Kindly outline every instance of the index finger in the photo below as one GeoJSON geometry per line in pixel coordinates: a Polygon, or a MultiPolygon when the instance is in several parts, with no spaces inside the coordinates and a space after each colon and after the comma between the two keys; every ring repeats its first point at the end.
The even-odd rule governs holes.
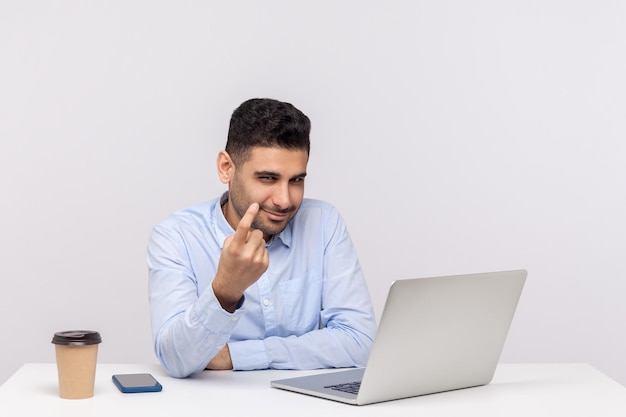
{"type": "Polygon", "coordinates": [[[259,210],[259,206],[257,202],[250,205],[250,206],[239,222],[236,229],[233,237],[233,241],[240,244],[244,244],[247,240],[248,234],[251,228],[252,223],[259,210]]]}

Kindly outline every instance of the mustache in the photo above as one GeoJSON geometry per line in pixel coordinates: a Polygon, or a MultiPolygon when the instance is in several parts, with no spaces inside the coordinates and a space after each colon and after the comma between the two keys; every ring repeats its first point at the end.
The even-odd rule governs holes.
{"type": "Polygon", "coordinates": [[[260,209],[271,212],[281,214],[286,214],[293,211],[296,207],[292,206],[286,208],[282,208],[274,206],[275,207],[264,206],[260,206],[260,209]]]}

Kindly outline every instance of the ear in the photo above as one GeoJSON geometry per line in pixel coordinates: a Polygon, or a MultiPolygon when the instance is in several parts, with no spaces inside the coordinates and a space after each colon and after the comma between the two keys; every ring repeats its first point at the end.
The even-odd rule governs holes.
{"type": "Polygon", "coordinates": [[[227,184],[229,183],[232,177],[235,166],[229,154],[225,151],[219,151],[217,158],[217,165],[218,175],[222,183],[227,184]]]}

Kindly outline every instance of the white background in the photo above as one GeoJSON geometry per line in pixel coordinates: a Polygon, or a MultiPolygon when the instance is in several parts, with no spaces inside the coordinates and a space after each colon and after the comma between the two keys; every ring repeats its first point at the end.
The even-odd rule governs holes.
{"type": "Polygon", "coordinates": [[[530,274],[501,359],[506,362],[587,362],[626,385],[626,267],[624,262],[626,243],[626,4],[622,1],[519,0],[355,1],[54,1],[2,0],[0,4],[0,333],[0,384],[26,362],[54,362],[52,334],[59,330],[86,328],[101,331],[100,362],[153,362],[146,288],[145,249],[151,226],[176,209],[215,197],[225,189],[216,176],[215,157],[224,144],[231,111],[250,97],[270,97],[292,102],[313,119],[307,196],[327,200],[340,208],[355,241],[379,317],[389,283],[392,279],[523,268],[530,274]]]}

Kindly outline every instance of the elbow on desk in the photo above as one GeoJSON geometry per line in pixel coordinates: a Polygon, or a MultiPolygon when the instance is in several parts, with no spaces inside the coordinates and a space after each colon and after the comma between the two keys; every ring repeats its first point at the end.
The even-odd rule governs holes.
{"type": "Polygon", "coordinates": [[[169,376],[176,378],[182,379],[201,372],[205,369],[206,364],[208,360],[199,366],[192,365],[190,361],[184,361],[181,356],[176,354],[172,355],[166,355],[164,351],[155,343],[155,353],[161,366],[169,376]]]}
{"type": "Polygon", "coordinates": [[[184,365],[185,364],[180,363],[174,366],[164,361],[163,359],[159,358],[159,362],[168,375],[175,378],[181,379],[186,378],[203,371],[205,367],[201,367],[200,369],[190,369],[184,365]]]}

